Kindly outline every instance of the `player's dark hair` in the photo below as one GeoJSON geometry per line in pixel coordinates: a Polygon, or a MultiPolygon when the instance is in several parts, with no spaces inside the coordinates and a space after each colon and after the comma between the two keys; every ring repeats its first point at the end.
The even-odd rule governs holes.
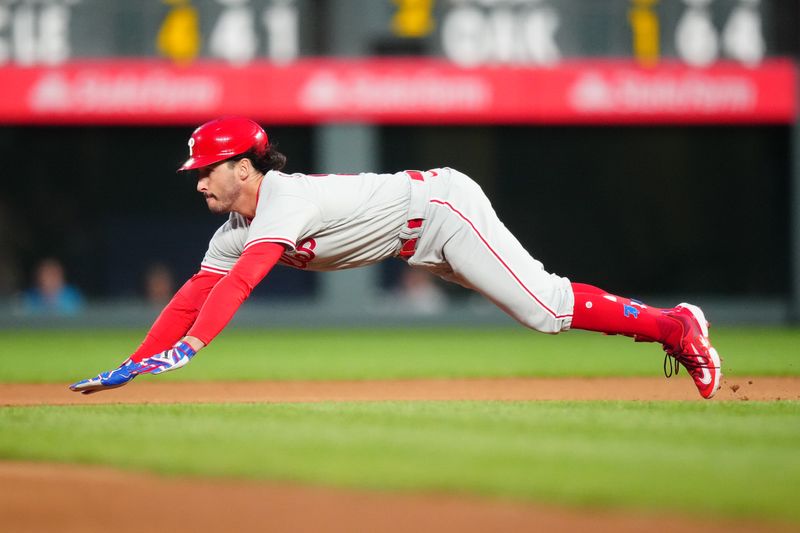
{"type": "Polygon", "coordinates": [[[279,170],[283,169],[286,163],[287,159],[285,155],[277,151],[274,144],[269,144],[265,153],[260,154],[253,150],[248,151],[230,158],[225,162],[234,163],[242,159],[249,159],[255,169],[264,174],[271,170],[279,170]]]}

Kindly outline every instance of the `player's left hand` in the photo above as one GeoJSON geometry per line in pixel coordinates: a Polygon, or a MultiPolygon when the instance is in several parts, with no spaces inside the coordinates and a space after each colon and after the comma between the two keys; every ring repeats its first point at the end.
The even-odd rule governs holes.
{"type": "Polygon", "coordinates": [[[69,388],[73,391],[85,394],[90,394],[123,386],[141,374],[158,374],[177,369],[187,364],[196,353],[187,343],[181,341],[175,344],[172,348],[138,362],[134,362],[129,359],[117,368],[113,370],[101,373],[95,377],[82,380],[72,384],[69,388]]]}

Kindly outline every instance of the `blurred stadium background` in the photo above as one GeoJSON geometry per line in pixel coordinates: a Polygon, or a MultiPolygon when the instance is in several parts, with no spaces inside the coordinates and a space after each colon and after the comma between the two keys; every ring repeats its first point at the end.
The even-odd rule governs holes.
{"type": "MultiPolygon", "coordinates": [[[[470,174],[485,188],[505,223],[552,272],[659,303],[698,302],[717,323],[796,323],[800,317],[800,141],[797,70],[800,41],[800,3],[788,0],[152,0],[136,2],[100,0],[0,0],[0,149],[5,170],[0,206],[0,328],[79,325],[147,327],[168,295],[196,270],[211,234],[223,220],[208,213],[191,181],[173,172],[186,155],[186,139],[198,124],[222,114],[242,114],[258,120],[289,157],[289,172],[393,171],[451,166],[470,174]],[[60,312],[47,311],[31,290],[41,278],[57,285],[60,272],[75,291],[60,312]]],[[[243,325],[501,324],[509,320],[484,302],[460,290],[409,276],[397,261],[368,269],[324,275],[285,269],[272,273],[235,320],[243,325]]]]}

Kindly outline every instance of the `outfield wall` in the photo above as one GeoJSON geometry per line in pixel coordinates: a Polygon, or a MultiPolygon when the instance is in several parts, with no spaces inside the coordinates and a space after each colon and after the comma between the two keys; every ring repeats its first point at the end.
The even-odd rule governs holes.
{"type": "MultiPolygon", "coordinates": [[[[445,326],[468,327],[517,327],[514,321],[491,304],[477,297],[451,302],[443,309],[433,312],[420,311],[412,306],[400,304],[392,298],[379,299],[370,304],[355,306],[329,306],[309,300],[304,302],[267,302],[263,300],[245,303],[231,323],[231,328],[307,328],[432,327],[445,326]]],[[[158,315],[158,309],[135,301],[94,303],[75,316],[34,316],[26,315],[9,303],[0,308],[0,330],[64,328],[148,328],[158,315]]],[[[748,300],[701,298],[686,298],[701,304],[709,320],[716,326],[755,325],[783,325],[791,323],[789,302],[776,299],[748,300]]],[[[654,305],[674,305],[679,302],[673,298],[657,297],[649,300],[654,305]]]]}

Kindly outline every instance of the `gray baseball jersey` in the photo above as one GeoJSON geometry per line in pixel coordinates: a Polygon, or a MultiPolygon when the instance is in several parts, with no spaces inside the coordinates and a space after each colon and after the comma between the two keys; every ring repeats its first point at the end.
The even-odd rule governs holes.
{"type": "Polygon", "coordinates": [[[271,170],[265,175],[260,188],[255,217],[250,222],[237,213],[232,213],[227,222],[214,234],[201,268],[217,272],[226,272],[232,267],[246,248],[258,242],[277,242],[288,248],[281,259],[281,263],[298,268],[319,271],[337,270],[369,265],[395,255],[399,246],[398,235],[406,220],[409,201],[408,176],[404,173],[393,174],[323,175],[288,174],[271,170]]]}
{"type": "Polygon", "coordinates": [[[267,172],[261,184],[255,217],[250,221],[235,212],[214,235],[201,265],[201,269],[221,273],[229,271],[247,247],[259,242],[281,243],[287,248],[280,260],[283,264],[302,269],[324,271],[366,266],[398,255],[406,240],[415,239],[413,254],[405,258],[411,266],[424,268],[441,277],[481,293],[525,326],[552,333],[570,328],[574,299],[569,279],[545,272],[542,264],[530,255],[500,221],[480,187],[466,175],[448,167],[423,172],[409,171],[392,174],[322,175],[290,174],[274,171],[267,172]],[[408,224],[409,220],[423,220],[419,228],[408,224]]]}

